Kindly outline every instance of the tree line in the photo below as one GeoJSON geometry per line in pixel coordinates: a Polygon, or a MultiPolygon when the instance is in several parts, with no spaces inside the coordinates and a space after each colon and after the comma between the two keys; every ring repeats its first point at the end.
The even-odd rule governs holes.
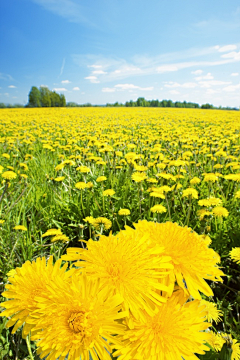
{"type": "Polygon", "coordinates": [[[49,90],[47,86],[40,86],[38,89],[36,86],[32,86],[28,96],[28,103],[25,107],[66,107],[66,100],[64,94],[59,94],[54,91],[49,90]]]}
{"type": "MultiPolygon", "coordinates": [[[[27,105],[24,107],[106,107],[158,107],[181,108],[211,109],[228,110],[240,110],[236,107],[223,107],[221,106],[217,107],[213,105],[208,103],[200,105],[197,103],[183,101],[183,102],[178,101],[174,102],[171,100],[147,100],[143,97],[139,97],[136,101],[131,100],[125,102],[125,104],[117,102],[113,103],[114,104],[108,103],[105,105],[92,105],[91,103],[79,104],[75,102],[70,102],[66,103],[65,95],[59,94],[54,91],[50,91],[47,87],[42,86],[39,88],[33,86],[30,91],[28,96],[29,100],[27,105]]],[[[9,104],[0,103],[0,108],[20,108],[25,106],[17,103],[13,105],[9,104]]]]}

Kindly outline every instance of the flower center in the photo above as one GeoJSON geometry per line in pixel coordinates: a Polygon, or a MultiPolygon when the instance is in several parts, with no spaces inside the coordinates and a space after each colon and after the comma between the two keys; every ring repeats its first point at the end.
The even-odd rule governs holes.
{"type": "Polygon", "coordinates": [[[120,278],[122,272],[122,268],[120,264],[116,262],[114,262],[110,264],[109,265],[107,269],[108,272],[111,277],[116,278],[120,278]]]}
{"type": "Polygon", "coordinates": [[[68,323],[71,330],[75,333],[77,333],[82,336],[82,338],[88,337],[92,336],[93,332],[92,315],[93,314],[90,312],[81,311],[76,313],[72,313],[68,320],[68,323]]]}

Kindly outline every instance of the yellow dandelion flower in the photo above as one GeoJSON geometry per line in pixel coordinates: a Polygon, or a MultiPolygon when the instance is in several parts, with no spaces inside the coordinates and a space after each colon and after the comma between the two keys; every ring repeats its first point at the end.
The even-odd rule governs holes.
{"type": "Polygon", "coordinates": [[[89,187],[88,186],[85,182],[79,182],[75,184],[75,187],[80,190],[82,190],[89,187]]]}
{"type": "Polygon", "coordinates": [[[133,181],[134,180],[136,182],[141,182],[145,180],[146,178],[147,180],[147,175],[143,172],[137,172],[133,173],[131,177],[133,181]]]}
{"type": "Polygon", "coordinates": [[[51,242],[63,241],[68,242],[69,240],[69,239],[66,235],[62,234],[58,235],[55,235],[51,240],[51,242]]]}
{"type": "Polygon", "coordinates": [[[229,254],[232,260],[238,263],[239,265],[240,263],[240,247],[235,247],[234,249],[233,247],[229,254]]]}
{"type": "Polygon", "coordinates": [[[101,176],[97,178],[96,181],[97,182],[102,182],[107,180],[108,179],[104,176],[101,176]]]}
{"type": "Polygon", "coordinates": [[[128,209],[120,209],[118,212],[119,215],[121,216],[125,216],[130,215],[130,210],[128,209]]]}
{"type": "Polygon", "coordinates": [[[217,217],[228,217],[229,213],[227,209],[223,207],[219,206],[216,206],[212,211],[213,215],[215,215],[217,217]]]}
{"type": "Polygon", "coordinates": [[[36,323],[35,330],[37,333],[31,337],[37,341],[38,348],[37,352],[41,358],[45,357],[53,359],[61,358],[62,359],[75,360],[79,359],[86,360],[94,359],[92,360],[102,359],[111,360],[110,354],[113,346],[119,342],[114,334],[123,334],[125,327],[117,321],[126,316],[126,312],[120,312],[122,299],[119,295],[112,296],[99,286],[99,281],[90,279],[86,275],[74,273],[68,283],[64,282],[58,277],[57,281],[53,280],[48,286],[51,292],[45,296],[39,295],[38,310],[37,315],[32,317],[36,323]]]}
{"type": "Polygon", "coordinates": [[[163,192],[167,193],[171,191],[172,191],[171,187],[170,187],[166,185],[159,187],[158,190],[159,192],[163,192]]]}
{"type": "Polygon", "coordinates": [[[20,177],[27,179],[29,177],[25,174],[20,174],[20,177]]]}
{"type": "Polygon", "coordinates": [[[153,243],[164,247],[166,255],[171,257],[174,268],[173,272],[178,284],[181,288],[185,289],[184,281],[189,292],[195,299],[201,299],[199,292],[203,293],[207,296],[213,296],[212,290],[204,279],[215,281],[222,281],[221,276],[225,275],[217,266],[220,260],[219,255],[212,249],[210,249],[197,233],[193,232],[191,228],[182,227],[175,223],[168,222],[166,223],[155,223],[144,220],[138,222],[135,226],[136,230],[127,228],[128,233],[134,232],[134,231],[142,235],[147,233],[153,243]],[[204,268],[202,265],[204,262],[204,268]]]}
{"type": "Polygon", "coordinates": [[[190,188],[188,188],[184,190],[183,191],[182,197],[187,197],[191,196],[193,198],[198,199],[198,193],[196,189],[190,188]]]}
{"type": "Polygon", "coordinates": [[[16,269],[11,269],[13,270],[10,270],[7,274],[8,277],[13,277],[16,273],[17,275],[17,273],[16,269]]]}
{"type": "Polygon", "coordinates": [[[100,225],[104,226],[105,230],[107,230],[111,228],[112,226],[112,222],[108,219],[104,217],[99,217],[95,219],[94,218],[93,226],[97,229],[98,229],[102,226],[100,225]]]}
{"type": "Polygon", "coordinates": [[[209,199],[203,199],[198,201],[198,204],[201,206],[205,206],[207,207],[212,206],[216,206],[221,204],[222,202],[222,200],[218,198],[212,197],[207,198],[209,199]]]}
{"type": "Polygon", "coordinates": [[[64,163],[60,163],[62,164],[57,165],[55,168],[56,171],[62,170],[64,167],[64,163]]]}
{"type": "Polygon", "coordinates": [[[62,235],[62,233],[60,229],[48,229],[47,232],[45,232],[42,236],[42,237],[51,236],[58,235],[62,235]]]}
{"type": "Polygon", "coordinates": [[[138,321],[133,319],[133,326],[126,331],[124,335],[119,337],[122,341],[122,345],[117,346],[117,350],[112,354],[120,360],[135,359],[155,359],[159,360],[192,359],[196,358],[195,353],[203,354],[210,349],[205,344],[210,337],[208,332],[202,331],[208,328],[210,324],[204,321],[204,307],[200,305],[198,301],[191,301],[181,306],[178,302],[178,297],[172,296],[166,303],[159,307],[158,313],[152,317],[146,314],[138,321]]]}
{"type": "Polygon", "coordinates": [[[103,192],[103,196],[110,196],[110,197],[114,195],[115,193],[116,192],[112,189],[108,189],[104,191],[103,192]]]}
{"type": "Polygon", "coordinates": [[[240,190],[236,192],[235,197],[235,198],[240,199],[240,190]]]}
{"type": "Polygon", "coordinates": [[[167,273],[166,269],[171,269],[170,257],[165,255],[163,247],[158,246],[150,247],[148,243],[148,233],[140,236],[132,232],[129,235],[125,230],[119,232],[117,235],[101,236],[98,242],[90,240],[87,243],[87,249],[75,248],[67,248],[67,254],[62,257],[65,260],[79,260],[74,265],[84,267],[87,274],[93,278],[99,278],[103,287],[108,289],[123,296],[126,309],[130,309],[137,318],[140,314],[139,309],[146,309],[150,314],[154,314],[154,304],[160,304],[167,300],[155,290],[169,291],[169,287],[159,282],[162,278],[166,277],[167,273]]]}
{"type": "Polygon", "coordinates": [[[158,214],[165,213],[167,211],[166,207],[165,207],[162,205],[159,204],[154,206],[149,210],[154,213],[160,213],[158,214]]]}
{"type": "Polygon", "coordinates": [[[60,182],[64,180],[65,178],[65,176],[61,176],[54,179],[54,180],[58,182],[60,182]]]}
{"type": "Polygon", "coordinates": [[[202,181],[197,177],[194,177],[194,178],[190,180],[190,183],[191,185],[198,184],[202,181]]]}
{"type": "Polygon", "coordinates": [[[16,178],[17,176],[17,174],[13,171],[6,171],[2,173],[2,177],[7,180],[11,180],[16,178]]]}
{"type": "Polygon", "coordinates": [[[224,176],[225,179],[227,180],[231,180],[239,182],[240,180],[240,173],[238,174],[229,174],[224,176]]]}
{"type": "Polygon", "coordinates": [[[201,209],[197,211],[197,215],[199,216],[200,220],[203,220],[205,216],[209,216],[212,215],[212,212],[209,211],[204,209],[201,209]]]}
{"type": "Polygon", "coordinates": [[[3,157],[7,159],[10,159],[10,155],[5,153],[3,153],[2,156],[3,157]]]}
{"type": "Polygon", "coordinates": [[[27,172],[28,168],[27,164],[23,163],[20,163],[19,166],[24,168],[25,172],[26,170],[27,172]]]}
{"type": "Polygon", "coordinates": [[[91,171],[90,168],[89,168],[86,166],[80,166],[75,169],[79,171],[82,173],[89,173],[91,171]]]}
{"type": "Polygon", "coordinates": [[[83,221],[90,223],[88,224],[93,224],[95,220],[92,216],[88,216],[82,220],[85,220],[83,221]]]}
{"type": "Polygon", "coordinates": [[[210,336],[207,341],[208,344],[217,352],[221,351],[223,345],[225,341],[224,340],[219,333],[216,333],[212,331],[210,331],[208,332],[210,336]]]}
{"type": "Polygon", "coordinates": [[[6,221],[5,220],[0,219],[0,224],[2,224],[6,221]]]}
{"type": "Polygon", "coordinates": [[[204,305],[206,309],[207,315],[206,314],[207,321],[212,323],[213,321],[217,323],[216,324],[220,321],[221,321],[221,316],[223,316],[223,312],[217,309],[217,304],[205,300],[201,300],[201,305],[204,305]]]}
{"type": "Polygon", "coordinates": [[[163,193],[154,191],[150,193],[150,196],[158,198],[165,199],[165,195],[164,197],[163,193]]]}
{"type": "Polygon", "coordinates": [[[89,189],[90,189],[94,186],[92,182],[87,182],[86,184],[89,189]]]}
{"type": "Polygon", "coordinates": [[[1,174],[4,168],[4,167],[0,165],[0,174],[1,174]]]}
{"type": "Polygon", "coordinates": [[[20,267],[16,268],[16,272],[13,277],[11,277],[7,280],[11,283],[6,285],[6,291],[1,295],[10,300],[6,301],[0,305],[6,309],[0,315],[0,316],[13,317],[7,322],[7,327],[11,327],[15,324],[11,333],[15,333],[18,328],[24,325],[22,334],[24,339],[34,326],[34,324],[28,322],[29,317],[37,308],[36,297],[40,295],[44,297],[47,292],[47,286],[56,275],[56,271],[61,278],[66,280],[67,276],[71,276],[71,272],[65,273],[67,267],[66,263],[60,270],[61,260],[58,260],[53,266],[53,257],[50,257],[46,264],[46,258],[37,258],[36,262],[32,262],[28,261],[20,267]]]}
{"type": "Polygon", "coordinates": [[[232,341],[232,351],[231,360],[240,360],[240,343],[236,341],[238,340],[234,339],[232,341]]]}
{"type": "Polygon", "coordinates": [[[158,181],[154,178],[149,178],[148,177],[147,182],[152,183],[157,183],[158,181]]]}
{"type": "Polygon", "coordinates": [[[18,225],[14,227],[14,230],[18,230],[27,231],[27,228],[25,226],[21,225],[18,225]]]}
{"type": "Polygon", "coordinates": [[[218,178],[215,174],[209,173],[211,174],[205,174],[204,179],[205,182],[214,182],[218,180],[218,178]]]}

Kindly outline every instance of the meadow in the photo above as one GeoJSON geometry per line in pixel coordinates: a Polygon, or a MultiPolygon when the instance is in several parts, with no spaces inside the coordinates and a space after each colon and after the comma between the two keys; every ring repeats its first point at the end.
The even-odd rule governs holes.
{"type": "MultiPolygon", "coordinates": [[[[54,264],[70,262],[70,269],[63,274],[64,266],[54,270],[59,272],[54,289],[59,299],[68,288],[71,275],[81,267],[76,260],[83,260],[90,265],[85,269],[87,275],[94,273],[99,279],[105,277],[94,266],[93,259],[103,258],[106,264],[116,249],[118,255],[127,248],[137,266],[141,259],[143,268],[157,253],[162,258],[163,264],[156,267],[170,269],[165,279],[151,285],[155,292],[154,305],[145,298],[147,316],[152,320],[154,306],[159,306],[160,297],[172,299],[189,311],[198,300],[204,308],[206,322],[199,325],[198,334],[207,333],[206,340],[196,334],[196,343],[186,344],[183,338],[176,340],[183,345],[172,352],[165,347],[166,355],[157,355],[160,348],[150,353],[141,348],[142,357],[136,357],[137,335],[132,333],[134,320],[127,319],[129,310],[134,319],[142,319],[142,299],[137,305],[128,300],[121,309],[120,300],[115,299],[118,312],[114,319],[122,326],[128,327],[131,335],[122,335],[122,328],[109,335],[106,330],[104,337],[113,343],[114,356],[120,360],[141,359],[165,360],[183,359],[240,359],[240,248],[240,111],[157,108],[43,108],[39,109],[4,109],[0,111],[0,278],[3,305],[2,310],[11,302],[23,300],[13,292],[27,293],[30,282],[39,281],[31,276],[30,265],[38,275],[37,263],[39,258],[52,259],[54,264]],[[205,281],[199,279],[210,258],[215,261],[205,281]],[[180,260],[173,261],[175,252],[181,253],[186,271],[181,270],[180,260]],[[123,251],[113,247],[115,241],[122,242],[123,251]],[[26,281],[26,289],[16,280],[22,276],[26,281]],[[153,242],[162,237],[162,250],[153,242]],[[200,256],[202,243],[207,258],[200,256]],[[113,334],[124,337],[115,343],[113,334]],[[130,250],[130,242],[136,241],[134,250],[130,250]],[[191,268],[195,271],[190,280],[191,268]],[[171,251],[163,250],[171,245],[171,251]],[[156,230],[158,235],[152,240],[156,230]],[[103,244],[99,249],[94,247],[103,244]]],[[[37,359],[36,346],[42,358],[50,354],[47,359],[64,359],[68,353],[68,359],[79,359],[80,352],[67,352],[67,345],[49,350],[40,336],[34,333],[34,314],[29,323],[26,317],[8,321],[11,316],[23,310],[16,307],[16,312],[3,312],[0,325],[0,359],[37,359]],[[12,327],[18,319],[18,325],[11,334],[12,327]],[[22,324],[26,330],[22,340],[22,324]],[[41,342],[37,345],[31,339],[41,342]]],[[[108,359],[97,344],[95,352],[82,350],[82,359],[108,359]]],[[[155,266],[146,266],[145,273],[137,273],[143,279],[147,271],[153,278],[164,277],[151,272],[155,266]]],[[[37,295],[35,301],[45,305],[51,315],[55,310],[48,303],[37,295]]],[[[119,258],[111,262],[111,275],[120,280],[119,269],[112,268],[119,258]]],[[[46,316],[38,323],[38,329],[50,326],[44,323],[46,316]]],[[[182,319],[197,316],[194,312],[181,315],[182,319]]],[[[39,304],[33,311],[45,314],[39,304]]],[[[75,325],[71,325],[76,333],[76,320],[71,318],[75,325]]],[[[186,337],[191,338],[195,328],[192,323],[192,332],[186,337]]],[[[30,288],[31,298],[36,289],[30,288]]],[[[102,298],[111,297],[109,291],[102,298]]],[[[108,344],[104,347],[111,352],[108,344]]],[[[127,267],[124,259],[122,266],[127,267]]],[[[80,279],[85,285],[86,279],[80,279]]]]}

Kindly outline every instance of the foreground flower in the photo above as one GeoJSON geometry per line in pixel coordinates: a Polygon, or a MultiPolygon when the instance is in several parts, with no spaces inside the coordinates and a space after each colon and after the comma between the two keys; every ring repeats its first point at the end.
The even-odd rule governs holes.
{"type": "Polygon", "coordinates": [[[108,189],[104,191],[103,192],[103,196],[113,196],[115,193],[116,192],[112,189],[108,189]]]}
{"type": "Polygon", "coordinates": [[[239,265],[240,263],[240,247],[236,247],[232,249],[229,254],[232,260],[238,263],[239,265]]]}
{"type": "Polygon", "coordinates": [[[154,213],[161,213],[159,214],[164,213],[168,210],[165,209],[167,208],[162,205],[159,204],[154,206],[149,210],[154,213]]]}
{"type": "Polygon", "coordinates": [[[18,225],[14,227],[14,230],[18,230],[27,231],[27,228],[25,226],[21,225],[18,225]]]}
{"type": "Polygon", "coordinates": [[[93,225],[96,229],[100,229],[102,225],[106,230],[107,230],[111,228],[112,226],[112,222],[108,219],[104,217],[99,217],[95,219],[94,220],[93,225]]]}
{"type": "Polygon", "coordinates": [[[223,207],[219,206],[215,207],[212,211],[213,215],[217,216],[218,217],[228,217],[229,213],[227,209],[223,207]]]}
{"type": "Polygon", "coordinates": [[[190,188],[183,190],[183,192],[182,197],[186,197],[191,196],[193,198],[198,199],[198,194],[197,190],[192,188],[190,188]]]}
{"type": "Polygon", "coordinates": [[[203,306],[199,305],[199,301],[192,301],[187,303],[182,306],[178,303],[178,298],[173,295],[165,304],[159,307],[159,311],[155,316],[151,317],[147,314],[139,321],[133,320],[134,329],[128,329],[124,335],[120,337],[123,341],[122,346],[117,347],[117,351],[112,355],[118,357],[118,360],[139,359],[172,360],[186,360],[199,359],[193,354],[204,354],[209,348],[204,344],[210,337],[209,333],[202,331],[208,328],[211,324],[204,322],[205,318],[205,310],[203,306]]]}
{"type": "Polygon", "coordinates": [[[217,324],[220,320],[221,322],[221,316],[223,315],[222,311],[218,310],[217,308],[217,304],[204,300],[202,300],[201,303],[201,305],[205,306],[205,309],[207,313],[206,318],[207,316],[207,321],[211,322],[211,324],[214,320],[216,323],[217,324]]]}
{"type": "Polygon", "coordinates": [[[10,284],[6,284],[6,291],[1,294],[6,298],[11,299],[2,303],[1,306],[6,309],[0,315],[0,316],[13,317],[7,322],[7,327],[11,327],[14,325],[12,332],[13,333],[24,324],[22,335],[24,339],[34,326],[34,325],[28,323],[29,315],[31,315],[37,308],[36,296],[47,294],[47,286],[53,278],[55,278],[57,273],[61,279],[66,280],[67,277],[71,275],[72,271],[65,273],[67,267],[66,263],[61,269],[61,260],[58,260],[53,266],[53,257],[50,257],[48,261],[44,258],[37,258],[36,262],[27,261],[22,267],[17,267],[14,276],[9,278],[8,280],[10,284]]]}
{"type": "Polygon", "coordinates": [[[104,289],[100,289],[98,279],[92,280],[83,275],[74,273],[68,284],[59,278],[57,282],[53,280],[49,286],[50,291],[49,296],[43,296],[39,293],[37,298],[38,302],[38,310],[37,314],[32,316],[33,322],[37,323],[34,330],[40,330],[31,338],[38,341],[38,353],[42,358],[47,356],[47,359],[63,359],[67,356],[68,360],[111,359],[110,353],[113,351],[109,343],[116,346],[119,342],[116,337],[111,335],[119,334],[123,334],[125,327],[116,321],[126,316],[126,312],[119,312],[121,308],[122,299],[120,295],[110,296],[104,289]]]}
{"type": "Polygon", "coordinates": [[[47,232],[46,232],[41,236],[44,237],[58,235],[62,235],[61,229],[48,229],[47,232]]]}
{"type": "Polygon", "coordinates": [[[221,204],[222,202],[222,200],[218,198],[212,197],[211,197],[207,199],[202,199],[198,201],[198,204],[201,206],[205,206],[207,207],[212,206],[216,206],[221,204]]]}
{"type": "Polygon", "coordinates": [[[130,215],[130,210],[128,209],[120,209],[118,213],[120,216],[125,216],[130,215]]]}
{"type": "Polygon", "coordinates": [[[157,290],[169,292],[169,288],[160,282],[169,273],[165,270],[174,268],[170,263],[170,257],[165,255],[164,248],[158,245],[149,246],[149,241],[148,232],[141,236],[136,232],[128,235],[126,231],[121,231],[117,235],[101,236],[98,242],[90,240],[87,243],[87,249],[75,248],[67,248],[67,254],[62,257],[65,260],[82,260],[75,263],[75,265],[84,268],[87,274],[93,278],[99,278],[103,287],[108,289],[111,292],[118,293],[124,298],[124,302],[126,309],[130,309],[136,316],[139,316],[139,309],[146,309],[150,314],[154,314],[154,304],[160,304],[167,301],[165,298],[155,291],[157,290]]]}
{"type": "Polygon", "coordinates": [[[215,281],[222,281],[223,272],[218,268],[217,263],[220,262],[220,256],[212,249],[208,248],[207,243],[203,241],[201,237],[190,228],[178,226],[178,224],[169,222],[165,223],[156,223],[143,220],[134,225],[137,230],[127,228],[128,233],[135,232],[142,235],[148,233],[152,243],[157,244],[164,247],[164,253],[172,258],[172,262],[174,266],[174,275],[178,284],[181,288],[185,289],[185,283],[190,294],[196,299],[202,300],[199,291],[202,292],[207,296],[213,296],[212,288],[203,280],[205,279],[215,281]]]}
{"type": "Polygon", "coordinates": [[[82,190],[89,187],[88,186],[85,182],[79,182],[75,184],[75,187],[80,190],[82,190]]]}
{"type": "Polygon", "coordinates": [[[11,180],[16,178],[17,176],[17,174],[15,172],[11,171],[6,171],[2,173],[2,177],[7,180],[11,180]]]}
{"type": "Polygon", "coordinates": [[[136,172],[134,173],[133,173],[131,177],[133,181],[134,180],[136,182],[140,182],[145,180],[146,178],[147,180],[147,175],[145,173],[141,172],[136,172]]]}

